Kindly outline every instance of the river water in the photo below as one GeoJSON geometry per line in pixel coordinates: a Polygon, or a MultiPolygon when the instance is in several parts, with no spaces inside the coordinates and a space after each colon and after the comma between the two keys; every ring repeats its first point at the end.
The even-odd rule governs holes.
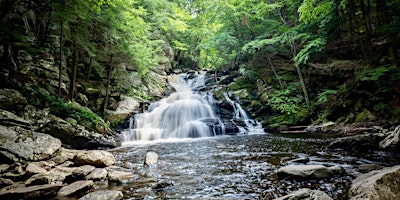
{"type": "Polygon", "coordinates": [[[386,166],[391,166],[399,163],[398,158],[381,152],[363,153],[361,154],[330,150],[324,148],[332,139],[293,138],[263,134],[254,134],[239,136],[224,136],[190,139],[164,139],[156,141],[139,141],[126,143],[121,147],[112,151],[118,161],[118,165],[131,169],[136,175],[135,180],[131,183],[120,185],[111,186],[111,188],[122,190],[126,199],[273,199],[301,188],[319,189],[325,192],[334,199],[344,199],[351,181],[358,172],[358,166],[365,164],[376,164],[386,166]],[[346,170],[346,174],[338,175],[330,179],[318,180],[296,180],[279,178],[276,174],[277,169],[281,166],[289,164],[301,164],[294,160],[299,158],[305,160],[306,164],[322,164],[327,166],[340,165],[346,170]],[[147,151],[155,151],[159,156],[158,164],[152,167],[144,166],[143,162],[147,151]]]}
{"type": "Polygon", "coordinates": [[[232,114],[224,117],[216,115],[216,103],[211,92],[204,90],[207,80],[206,73],[170,75],[169,81],[174,90],[169,96],[157,102],[152,103],[147,111],[132,118],[130,128],[122,133],[123,145],[119,148],[111,150],[117,160],[117,165],[131,170],[135,175],[133,182],[106,187],[123,191],[125,199],[273,199],[284,195],[301,188],[319,189],[325,192],[334,199],[346,199],[346,195],[352,179],[359,173],[358,166],[366,164],[375,164],[385,166],[391,166],[399,163],[399,159],[394,156],[379,152],[365,153],[367,152],[354,153],[324,149],[333,139],[325,138],[320,135],[307,135],[291,137],[287,135],[276,135],[265,133],[259,123],[249,118],[245,112],[230,93],[224,93],[225,100],[232,106],[232,114]],[[330,179],[318,180],[296,180],[278,177],[277,170],[282,166],[295,164],[320,164],[328,166],[342,166],[347,173],[337,175],[330,179]],[[144,166],[145,155],[150,151],[156,152],[158,156],[158,163],[153,166],[144,166]],[[233,126],[237,126],[236,132],[229,132],[225,130],[234,130],[233,126]],[[231,129],[225,127],[227,121],[231,129]]]}

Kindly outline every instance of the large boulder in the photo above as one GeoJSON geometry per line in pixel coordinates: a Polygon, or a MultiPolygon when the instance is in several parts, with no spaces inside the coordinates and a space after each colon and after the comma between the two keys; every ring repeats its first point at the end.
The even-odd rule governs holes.
{"type": "Polygon", "coordinates": [[[372,171],[366,174],[361,175],[351,182],[352,184],[348,194],[351,200],[362,200],[366,199],[373,200],[379,200],[400,199],[400,186],[399,188],[400,180],[400,165],[396,166],[379,170],[372,171]]]}
{"type": "Polygon", "coordinates": [[[20,117],[11,112],[4,110],[0,109],[0,125],[7,126],[7,127],[12,126],[19,126],[28,129],[31,127],[31,123],[20,117]]]}
{"type": "Polygon", "coordinates": [[[289,194],[275,199],[276,200],[333,200],[332,198],[328,196],[325,192],[318,190],[313,190],[306,188],[304,188],[293,192],[289,194]]]}
{"type": "Polygon", "coordinates": [[[116,108],[115,111],[109,110],[106,111],[106,116],[107,120],[113,124],[119,123],[125,120],[134,114],[135,111],[138,111],[140,105],[137,101],[130,97],[124,96],[123,96],[120,101],[116,104],[116,108]]]}
{"type": "Polygon", "coordinates": [[[38,161],[43,160],[48,158],[61,148],[61,141],[58,139],[46,134],[31,131],[17,127],[14,129],[9,128],[0,125],[0,157],[4,157],[11,161],[25,160],[30,161],[38,161]]]}
{"type": "Polygon", "coordinates": [[[112,148],[118,146],[118,144],[115,139],[115,138],[109,135],[100,134],[98,133],[89,131],[82,126],[77,124],[75,126],[68,122],[62,119],[58,118],[54,118],[52,122],[48,123],[43,127],[41,129],[43,132],[48,134],[61,140],[63,144],[67,145],[75,149],[87,149],[108,148],[112,148]]]}
{"type": "Polygon", "coordinates": [[[62,198],[63,197],[76,195],[87,192],[88,191],[94,186],[94,182],[91,180],[87,180],[83,181],[77,181],[60,189],[60,190],[57,195],[58,198],[62,198]]]}
{"type": "Polygon", "coordinates": [[[343,168],[339,166],[325,167],[327,166],[321,165],[288,165],[280,168],[279,168],[277,172],[279,176],[297,178],[303,178],[320,179],[329,178],[335,175],[336,174],[342,174],[345,172],[343,168]]]}
{"type": "Polygon", "coordinates": [[[350,150],[357,151],[365,151],[378,150],[380,141],[386,137],[387,133],[368,133],[366,134],[365,134],[350,136],[338,138],[334,141],[329,144],[327,148],[336,149],[350,150]]]}
{"type": "Polygon", "coordinates": [[[90,151],[85,151],[79,152],[74,156],[73,160],[75,164],[79,166],[84,165],[91,165],[97,167],[105,167],[113,165],[116,161],[115,157],[110,153],[106,151],[102,150],[88,150],[90,151]]]}

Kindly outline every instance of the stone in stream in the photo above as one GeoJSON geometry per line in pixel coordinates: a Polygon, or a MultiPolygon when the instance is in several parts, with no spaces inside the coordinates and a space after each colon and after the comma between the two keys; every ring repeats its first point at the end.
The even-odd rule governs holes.
{"type": "Polygon", "coordinates": [[[365,200],[363,199],[379,200],[400,199],[400,165],[396,166],[373,171],[362,175],[353,180],[351,187],[349,191],[349,199],[354,200],[365,200]]]}
{"type": "Polygon", "coordinates": [[[59,191],[57,195],[58,198],[69,196],[77,195],[88,191],[94,186],[94,182],[92,180],[88,180],[86,181],[77,181],[69,185],[62,187],[59,191]]]}
{"type": "Polygon", "coordinates": [[[110,153],[106,151],[102,150],[88,150],[90,151],[85,151],[79,152],[74,156],[73,160],[76,165],[92,165],[96,167],[105,167],[113,165],[116,161],[114,156],[110,153]]]}
{"type": "Polygon", "coordinates": [[[323,165],[290,165],[279,168],[277,172],[279,176],[287,177],[300,178],[311,178],[320,179],[329,178],[336,174],[342,174],[345,172],[343,168],[339,166],[327,167],[323,165]]]}
{"type": "Polygon", "coordinates": [[[97,191],[87,194],[78,200],[121,200],[123,197],[123,195],[121,191],[111,190],[100,190],[102,191],[97,191]]]}
{"type": "Polygon", "coordinates": [[[0,193],[0,199],[10,199],[8,200],[15,199],[51,199],[56,196],[62,185],[58,184],[47,184],[45,185],[37,185],[28,187],[20,186],[22,187],[17,187],[7,190],[1,190],[0,193]]]}
{"type": "Polygon", "coordinates": [[[275,199],[276,200],[333,200],[332,198],[328,196],[325,192],[318,190],[313,190],[306,188],[304,188],[293,192],[289,194],[275,199]]]}
{"type": "Polygon", "coordinates": [[[145,157],[144,165],[151,166],[153,166],[157,164],[158,160],[158,154],[156,152],[152,151],[148,151],[146,154],[146,159],[145,157]]]}

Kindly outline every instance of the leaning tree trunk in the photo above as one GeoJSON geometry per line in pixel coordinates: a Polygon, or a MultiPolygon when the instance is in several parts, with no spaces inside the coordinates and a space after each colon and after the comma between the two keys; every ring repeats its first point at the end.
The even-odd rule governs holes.
{"type": "Polygon", "coordinates": [[[309,106],[309,98],[306,86],[305,85],[304,79],[301,72],[300,68],[298,64],[295,64],[295,67],[297,71],[300,81],[301,86],[303,91],[307,106],[309,106]]]}
{"type": "Polygon", "coordinates": [[[61,86],[62,82],[62,55],[63,39],[63,19],[61,16],[60,23],[60,36],[59,43],[60,41],[59,53],[59,72],[58,89],[58,95],[61,96],[61,92],[62,88],[61,86]]]}

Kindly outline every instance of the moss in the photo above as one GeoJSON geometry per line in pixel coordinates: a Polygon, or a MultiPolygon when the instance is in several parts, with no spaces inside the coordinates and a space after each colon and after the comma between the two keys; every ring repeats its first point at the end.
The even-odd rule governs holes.
{"type": "Polygon", "coordinates": [[[364,122],[369,122],[373,121],[376,117],[368,110],[366,109],[365,108],[362,112],[357,115],[354,121],[355,123],[364,122]]]}

